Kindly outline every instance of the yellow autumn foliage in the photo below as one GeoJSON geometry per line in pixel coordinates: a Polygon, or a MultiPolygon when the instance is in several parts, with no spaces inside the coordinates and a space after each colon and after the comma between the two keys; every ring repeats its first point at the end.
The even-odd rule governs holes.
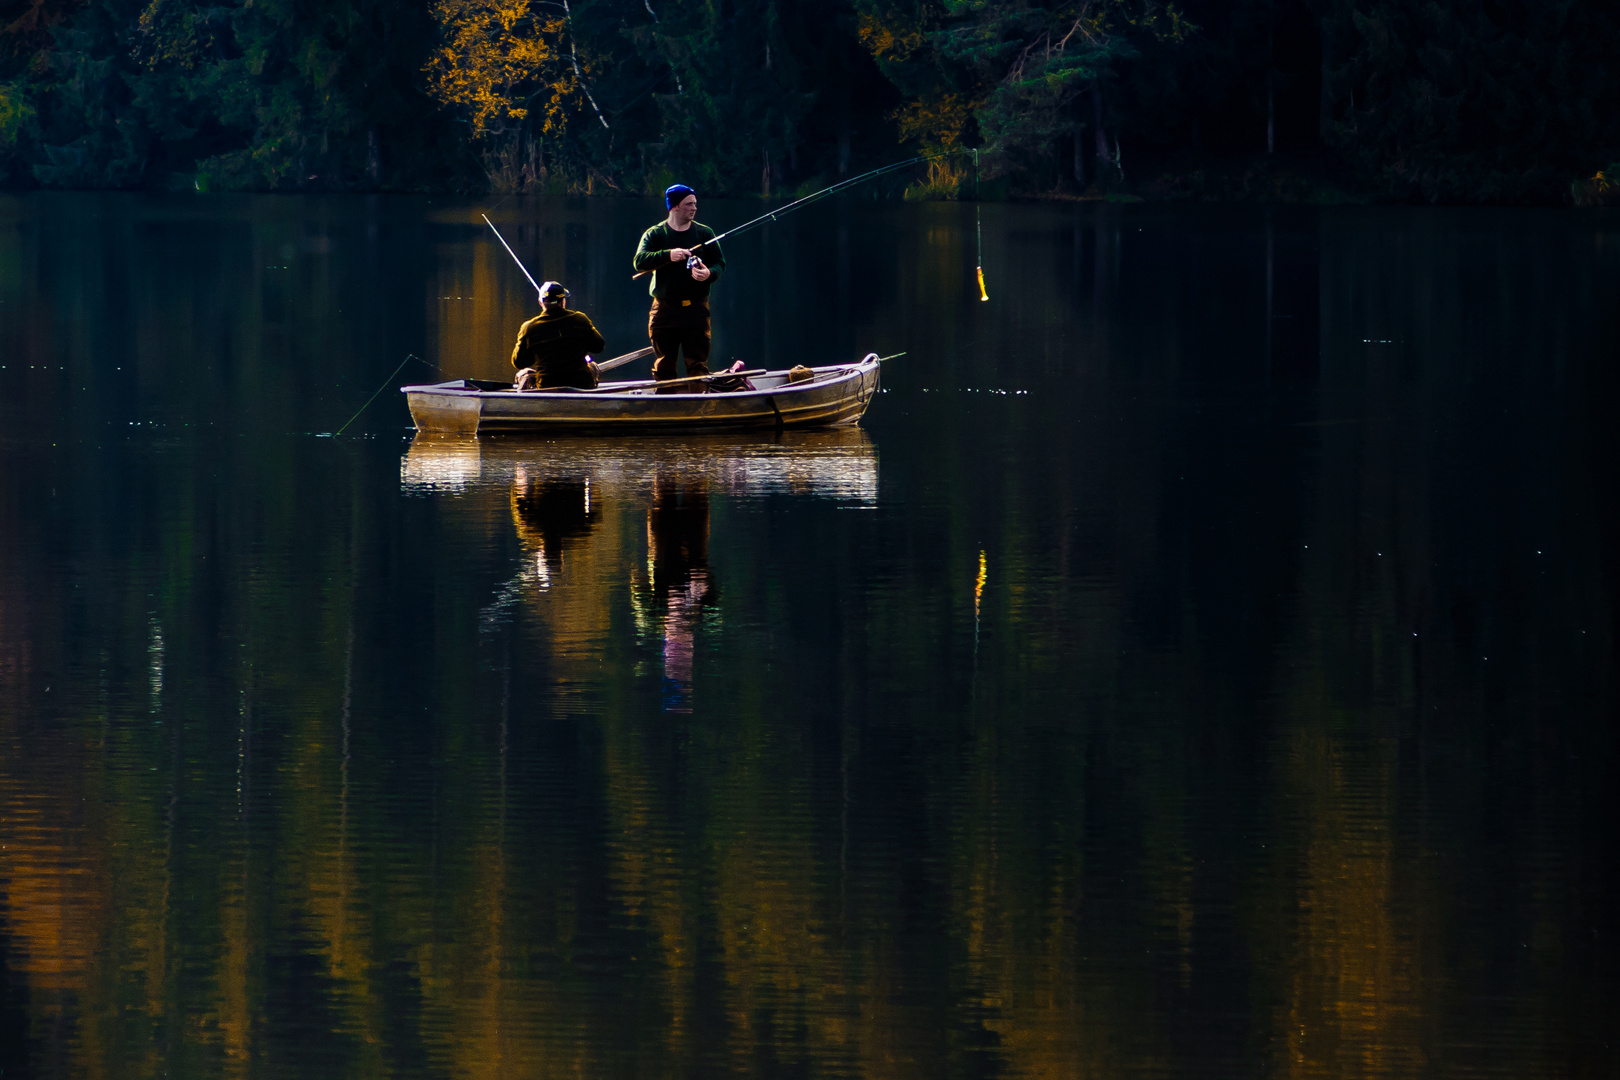
{"type": "Polygon", "coordinates": [[[477,141],[499,136],[528,119],[531,104],[538,103],[542,111],[533,128],[550,133],[563,125],[562,103],[573,88],[573,76],[558,64],[560,53],[557,44],[564,29],[565,16],[545,13],[532,0],[434,0],[431,10],[440,27],[442,41],[423,69],[428,77],[428,91],[436,100],[462,114],[477,141]]]}
{"type": "Polygon", "coordinates": [[[857,25],[857,37],[874,57],[880,60],[895,61],[907,60],[923,49],[926,43],[923,33],[916,27],[897,26],[879,19],[870,14],[864,14],[859,17],[857,25]]]}
{"type": "Polygon", "coordinates": [[[897,109],[894,116],[903,139],[918,142],[929,151],[951,151],[959,148],[975,110],[982,102],[966,98],[959,94],[947,93],[932,98],[911,102],[897,109]]]}

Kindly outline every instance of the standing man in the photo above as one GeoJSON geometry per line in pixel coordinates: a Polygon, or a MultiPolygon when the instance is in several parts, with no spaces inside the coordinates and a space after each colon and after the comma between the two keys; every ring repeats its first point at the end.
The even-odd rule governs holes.
{"type": "MultiPolygon", "coordinates": [[[[649,336],[655,358],[653,372],[656,380],[676,379],[678,354],[685,357],[686,376],[707,375],[712,340],[708,294],[726,264],[712,228],[696,222],[697,200],[694,190],[678,183],[665,190],[667,219],[643,233],[632,263],[637,274],[652,272],[649,336]]],[[[691,392],[706,384],[688,385],[680,387],[660,388],[660,392],[691,392]]]]}
{"type": "Polygon", "coordinates": [[[605,346],[605,341],[586,313],[567,310],[568,290],[558,282],[548,281],[539,290],[542,314],[525,322],[520,329],[511,361],[517,373],[514,385],[519,391],[569,387],[589,390],[597,386],[597,374],[588,354],[599,353],[605,346]]]}

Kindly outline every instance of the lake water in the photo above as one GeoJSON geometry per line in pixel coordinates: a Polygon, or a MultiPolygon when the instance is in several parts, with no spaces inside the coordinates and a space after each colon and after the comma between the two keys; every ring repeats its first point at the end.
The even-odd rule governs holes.
{"type": "MultiPolygon", "coordinates": [[[[737,239],[715,297],[716,357],[775,367],[899,352],[861,429],[774,437],[415,442],[398,384],[502,373],[533,294],[477,215],[492,204],[423,199],[38,195],[0,197],[0,1073],[7,1077],[912,1077],[1613,1076],[1620,977],[1617,630],[1620,607],[1620,217],[1605,212],[988,205],[982,209],[988,304],[977,301],[974,207],[834,200],[737,239]]],[[[505,199],[490,213],[537,276],[563,280],[619,353],[644,345],[646,297],[628,262],[654,202],[505,199]]],[[[758,203],[706,201],[700,217],[722,229],[759,213],[758,203]]]]}

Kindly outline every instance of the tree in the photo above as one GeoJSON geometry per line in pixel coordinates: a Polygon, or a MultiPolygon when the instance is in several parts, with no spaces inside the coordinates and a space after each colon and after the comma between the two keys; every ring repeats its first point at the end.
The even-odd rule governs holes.
{"type": "Polygon", "coordinates": [[[573,89],[572,77],[559,66],[556,43],[563,31],[562,13],[544,13],[527,0],[436,0],[431,9],[441,29],[441,41],[425,67],[429,94],[466,124],[493,183],[510,190],[538,179],[531,155],[522,155],[520,142],[526,128],[535,135],[560,134],[565,122],[564,103],[573,89]],[[535,104],[539,106],[535,120],[529,123],[535,104]]]}
{"type": "Polygon", "coordinates": [[[1620,22],[1612,6],[1595,0],[1506,0],[1486,6],[1455,0],[1354,0],[1333,5],[1334,39],[1346,43],[1332,74],[1340,105],[1330,129],[1329,142],[1391,194],[1434,202],[1550,201],[1564,197],[1570,180],[1620,152],[1620,76],[1611,60],[1620,50],[1620,22]]]}
{"type": "MultiPolygon", "coordinates": [[[[974,140],[983,142],[988,172],[1028,172],[1039,158],[1051,158],[1057,142],[1064,136],[1077,140],[1088,121],[1080,99],[1090,92],[1091,117],[1100,157],[1110,157],[1103,131],[1103,88],[1120,64],[1138,55],[1133,39],[1181,40],[1193,29],[1174,6],[1143,0],[932,0],[915,9],[892,0],[862,0],[861,39],[908,101],[896,115],[903,135],[931,151],[949,151],[974,140]]],[[[1118,168],[1117,143],[1111,158],[1118,168]]]]}

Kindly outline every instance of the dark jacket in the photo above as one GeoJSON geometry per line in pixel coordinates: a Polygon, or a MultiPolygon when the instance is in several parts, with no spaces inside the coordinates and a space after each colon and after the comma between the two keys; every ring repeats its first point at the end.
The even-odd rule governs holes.
{"type": "Polygon", "coordinates": [[[671,262],[669,252],[676,248],[694,249],[717,236],[714,230],[696,221],[684,233],[671,229],[666,220],[646,230],[642,236],[633,260],[635,273],[654,270],[648,293],[663,303],[693,302],[707,299],[710,289],[718,280],[726,264],[719,244],[710,244],[695,252],[712,274],[707,280],[700,282],[693,279],[684,262],[671,262]]]}
{"type": "Polygon", "coordinates": [[[515,369],[533,367],[539,372],[541,387],[580,384],[582,378],[589,378],[586,362],[587,355],[598,353],[605,347],[605,340],[585,313],[561,309],[546,312],[523,323],[511,359],[515,369]]]}

